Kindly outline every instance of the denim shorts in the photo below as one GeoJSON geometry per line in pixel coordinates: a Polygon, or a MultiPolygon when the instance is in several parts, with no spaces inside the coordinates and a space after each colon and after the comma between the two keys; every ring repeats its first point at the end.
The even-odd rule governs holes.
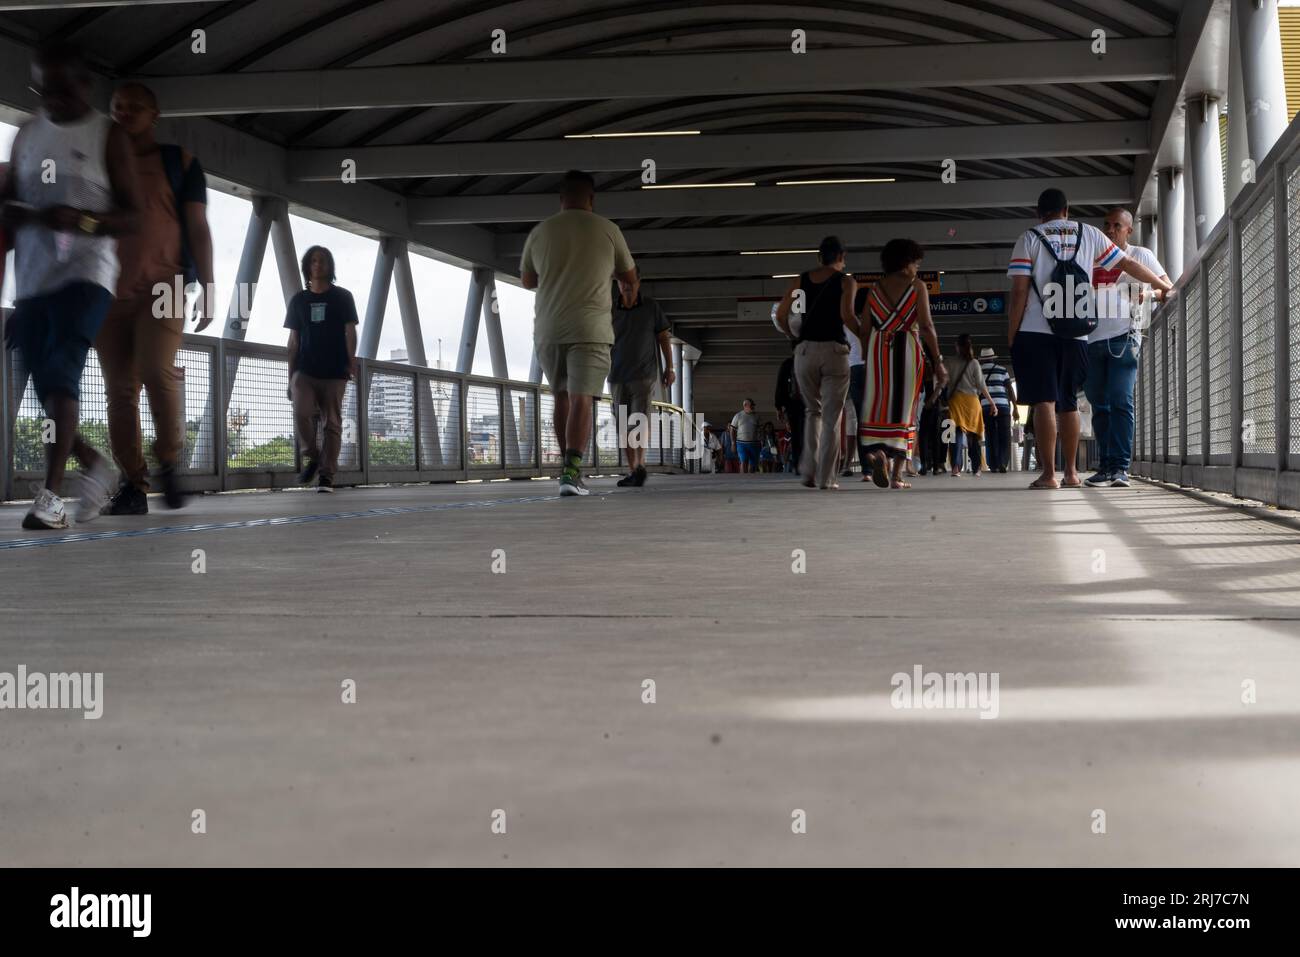
{"type": "Polygon", "coordinates": [[[109,291],[93,283],[80,281],[63,286],[55,292],[18,301],[10,321],[14,326],[14,341],[31,376],[34,392],[42,404],[52,393],[62,393],[79,400],[79,388],[88,353],[107,315],[113,297],[109,291]]]}
{"type": "Polygon", "coordinates": [[[1083,389],[1088,367],[1088,344],[1086,340],[1065,338],[1053,334],[1021,331],[1017,333],[1011,348],[1018,401],[1029,406],[1052,401],[1058,413],[1075,412],[1078,407],[1078,393],[1083,389]]]}

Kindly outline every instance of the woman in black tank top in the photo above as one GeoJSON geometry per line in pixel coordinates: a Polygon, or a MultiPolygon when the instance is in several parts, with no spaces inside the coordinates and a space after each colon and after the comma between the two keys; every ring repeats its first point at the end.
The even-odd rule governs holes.
{"type": "Polygon", "coordinates": [[[821,265],[793,280],[775,315],[778,328],[795,338],[794,370],[805,405],[804,445],[800,467],[805,487],[835,489],[842,434],[841,417],[849,385],[848,345],[845,331],[857,336],[860,328],[853,301],[857,286],[852,276],[845,274],[845,249],[837,237],[829,236],[822,240],[818,253],[821,265]]]}

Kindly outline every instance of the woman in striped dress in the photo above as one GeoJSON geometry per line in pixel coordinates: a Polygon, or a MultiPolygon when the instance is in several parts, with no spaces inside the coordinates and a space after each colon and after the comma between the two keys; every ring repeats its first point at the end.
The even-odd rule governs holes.
{"type": "Polygon", "coordinates": [[[896,239],[889,242],[880,255],[885,276],[870,288],[861,324],[866,375],[866,385],[858,439],[866,451],[872,479],[878,487],[909,488],[901,472],[915,445],[917,408],[925,366],[925,350],[932,356],[941,389],[948,377],[940,356],[937,337],[930,313],[928,292],[917,271],[924,254],[922,248],[912,240],[896,239]],[[886,474],[892,461],[892,476],[886,474]]]}

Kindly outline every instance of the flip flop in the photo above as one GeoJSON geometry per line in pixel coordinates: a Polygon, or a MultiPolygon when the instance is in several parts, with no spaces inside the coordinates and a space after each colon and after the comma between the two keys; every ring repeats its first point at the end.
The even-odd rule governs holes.
{"type": "Polygon", "coordinates": [[[875,485],[880,488],[889,488],[889,478],[886,472],[886,464],[884,456],[877,452],[870,456],[872,468],[872,480],[875,485]]]}
{"type": "Polygon", "coordinates": [[[1060,488],[1059,484],[1056,484],[1054,479],[1052,484],[1047,484],[1040,479],[1034,481],[1028,488],[1032,490],[1055,490],[1060,488]]]}
{"type": "Polygon", "coordinates": [[[1080,488],[1083,484],[1082,480],[1078,480],[1072,483],[1062,482],[1060,485],[1061,488],[1080,488]]]}
{"type": "Polygon", "coordinates": [[[897,489],[908,489],[913,488],[911,484],[905,481],[899,481],[892,484],[892,488],[897,489]]]}

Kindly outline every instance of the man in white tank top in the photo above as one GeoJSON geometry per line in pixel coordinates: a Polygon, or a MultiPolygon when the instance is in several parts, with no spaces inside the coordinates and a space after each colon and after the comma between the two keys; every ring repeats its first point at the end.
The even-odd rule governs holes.
{"type": "Polygon", "coordinates": [[[40,96],[42,109],[21,127],[13,143],[11,174],[0,195],[0,222],[14,234],[16,307],[5,339],[17,347],[54,432],[46,446],[47,464],[45,483],[23,521],[24,529],[67,528],[71,523],[61,496],[66,460],[73,453],[86,467],[79,489],[78,520],[96,517],[108,496],[112,475],[110,463],[78,434],[80,381],[88,352],[107,313],[119,272],[114,237],[135,229],[138,205],[134,161],[126,132],[90,107],[91,75],[82,57],[68,45],[51,45],[38,53],[32,66],[33,90],[40,96]]]}

